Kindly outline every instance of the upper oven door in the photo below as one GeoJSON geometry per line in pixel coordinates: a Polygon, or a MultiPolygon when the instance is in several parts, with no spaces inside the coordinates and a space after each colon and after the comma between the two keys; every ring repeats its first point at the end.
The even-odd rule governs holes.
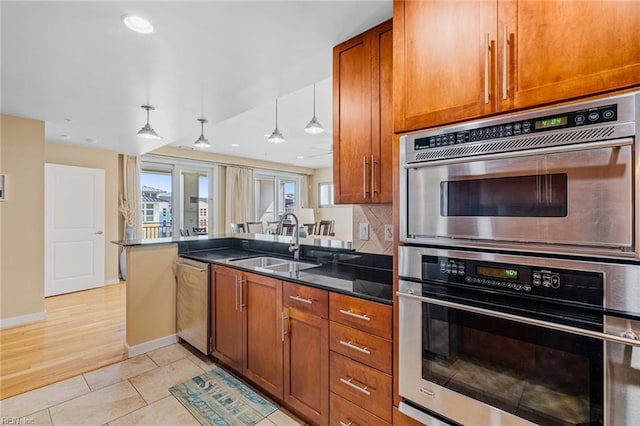
{"type": "Polygon", "coordinates": [[[567,247],[599,247],[613,250],[633,251],[633,137],[618,140],[490,155],[405,166],[406,192],[402,201],[405,211],[402,226],[402,241],[422,243],[450,243],[457,240],[465,240],[469,243],[495,242],[521,244],[539,244],[552,251],[567,251],[567,247]]]}

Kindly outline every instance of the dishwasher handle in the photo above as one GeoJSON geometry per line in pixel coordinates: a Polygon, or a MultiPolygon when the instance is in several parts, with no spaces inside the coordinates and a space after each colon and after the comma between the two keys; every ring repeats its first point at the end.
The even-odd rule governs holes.
{"type": "Polygon", "coordinates": [[[204,273],[204,272],[208,272],[208,268],[206,267],[202,268],[185,263],[180,262],[176,262],[177,266],[185,267],[191,269],[204,273]]]}

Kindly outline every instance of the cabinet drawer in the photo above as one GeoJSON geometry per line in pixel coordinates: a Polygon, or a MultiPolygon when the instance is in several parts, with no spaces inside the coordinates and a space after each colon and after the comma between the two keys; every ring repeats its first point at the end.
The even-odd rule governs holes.
{"type": "Polygon", "coordinates": [[[330,404],[331,408],[330,413],[330,426],[343,426],[347,425],[356,426],[389,426],[391,425],[356,405],[333,393],[330,393],[330,404]]]}
{"type": "Polygon", "coordinates": [[[392,345],[391,341],[356,329],[339,324],[335,322],[330,322],[330,350],[334,351],[382,371],[388,374],[392,373],[392,345]]]}
{"type": "Polygon", "coordinates": [[[348,400],[388,422],[392,422],[392,377],[386,374],[334,352],[330,352],[330,391],[348,400]]]}
{"type": "Polygon", "coordinates": [[[390,306],[354,297],[336,293],[330,293],[329,300],[329,318],[333,321],[391,340],[392,336],[392,310],[390,306]]]}
{"type": "Polygon", "coordinates": [[[284,306],[294,308],[324,318],[328,318],[328,301],[329,295],[328,291],[319,289],[312,287],[287,282],[283,282],[283,302],[284,306]]]}

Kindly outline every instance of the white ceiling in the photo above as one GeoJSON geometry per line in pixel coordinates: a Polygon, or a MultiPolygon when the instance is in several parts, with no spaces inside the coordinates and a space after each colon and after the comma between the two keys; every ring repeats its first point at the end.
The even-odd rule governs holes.
{"type": "Polygon", "coordinates": [[[332,47],[392,16],[392,0],[354,1],[141,1],[1,1],[0,5],[1,69],[1,112],[5,114],[44,120],[46,141],[85,145],[130,154],[142,154],[163,145],[191,147],[201,132],[197,118],[208,118],[203,132],[212,144],[212,152],[317,168],[331,166],[331,155],[326,154],[332,143],[332,47]],[[120,18],[123,14],[134,14],[150,19],[156,31],[149,35],[136,34],[123,25],[120,18]],[[140,106],[147,102],[155,107],[150,116],[150,124],[164,140],[152,142],[135,137],[147,118],[140,106]],[[316,115],[327,131],[319,136],[308,135],[302,130],[312,116],[312,83],[316,83],[316,115]],[[272,132],[275,126],[275,97],[278,101],[278,126],[287,141],[275,147],[263,136],[272,132]]]}

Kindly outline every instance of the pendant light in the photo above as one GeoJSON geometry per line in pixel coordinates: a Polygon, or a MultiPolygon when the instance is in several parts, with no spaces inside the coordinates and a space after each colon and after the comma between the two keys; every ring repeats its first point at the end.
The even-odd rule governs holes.
{"type": "Polygon", "coordinates": [[[197,119],[201,124],[201,134],[198,139],[194,142],[194,147],[202,149],[211,147],[211,145],[208,140],[204,137],[203,131],[203,127],[204,123],[208,123],[208,119],[201,118],[197,119]]]}
{"type": "Polygon", "coordinates": [[[146,110],[147,120],[145,125],[137,133],[138,137],[146,139],[153,139],[158,140],[162,139],[149,124],[149,110],[155,110],[154,106],[147,105],[143,105],[140,107],[146,110]]]}
{"type": "Polygon", "coordinates": [[[316,102],[315,97],[315,82],[313,85],[313,116],[309,123],[308,123],[304,129],[304,131],[310,134],[319,134],[325,131],[323,127],[318,120],[316,116],[315,105],[316,102]]]}
{"type": "Polygon", "coordinates": [[[276,107],[275,111],[276,125],[274,130],[267,140],[272,143],[277,144],[285,142],[285,140],[281,132],[279,131],[278,126],[278,101],[276,97],[276,101],[275,103],[276,107]]]}

